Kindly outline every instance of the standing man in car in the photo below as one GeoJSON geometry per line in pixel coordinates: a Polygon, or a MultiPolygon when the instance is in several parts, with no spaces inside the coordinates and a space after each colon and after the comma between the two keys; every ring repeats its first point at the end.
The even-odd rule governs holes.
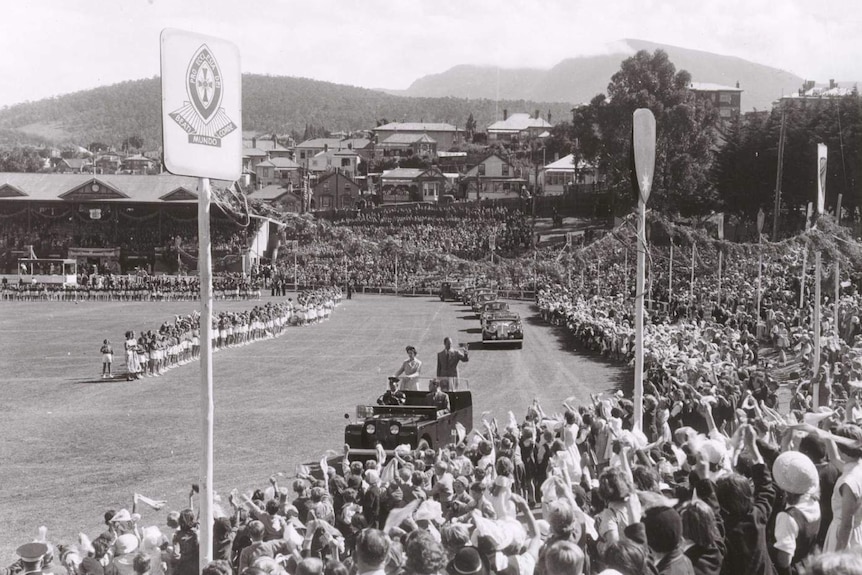
{"type": "Polygon", "coordinates": [[[437,354],[437,376],[439,383],[441,389],[445,391],[450,390],[453,378],[456,384],[459,376],[458,364],[461,362],[468,362],[469,358],[466,344],[461,344],[457,350],[452,349],[452,343],[450,337],[445,337],[443,341],[444,349],[437,354]]]}

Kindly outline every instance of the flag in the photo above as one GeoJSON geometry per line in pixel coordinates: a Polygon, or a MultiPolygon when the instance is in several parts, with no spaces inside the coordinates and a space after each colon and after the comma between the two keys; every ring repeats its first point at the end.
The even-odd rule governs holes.
{"type": "Polygon", "coordinates": [[[826,185],[827,163],[827,145],[820,143],[822,144],[818,144],[818,185],[817,208],[817,214],[819,215],[824,212],[825,205],[826,185]]]}
{"type": "Polygon", "coordinates": [[[328,480],[328,468],[327,459],[325,455],[321,459],[319,463],[325,484],[326,490],[329,491],[328,480]]]}
{"type": "Polygon", "coordinates": [[[455,426],[457,439],[457,442],[460,443],[465,440],[466,434],[466,429],[464,425],[460,422],[456,422],[455,426]]]}
{"type": "Polygon", "coordinates": [[[166,505],[167,501],[163,500],[155,500],[137,493],[135,493],[134,496],[135,501],[142,503],[157,511],[162,509],[166,505]]]}
{"type": "Polygon", "coordinates": [[[297,464],[295,470],[295,474],[298,476],[308,476],[310,473],[310,469],[308,465],[302,464],[297,464]]]}
{"type": "Polygon", "coordinates": [[[398,468],[398,460],[395,458],[391,458],[383,467],[380,474],[380,479],[381,483],[391,483],[395,481],[398,468]]]}
{"type": "Polygon", "coordinates": [[[420,503],[419,499],[415,499],[403,507],[391,510],[387,517],[383,531],[387,534],[394,527],[399,527],[403,521],[411,517],[413,513],[418,507],[420,503]]]}
{"type": "Polygon", "coordinates": [[[386,454],[382,444],[378,443],[375,448],[376,452],[376,456],[379,466],[383,466],[386,460],[386,454]]]}

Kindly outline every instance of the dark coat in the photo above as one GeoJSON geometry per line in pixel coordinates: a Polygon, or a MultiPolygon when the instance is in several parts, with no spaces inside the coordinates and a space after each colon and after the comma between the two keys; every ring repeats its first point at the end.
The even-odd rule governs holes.
{"type": "Polygon", "coordinates": [[[758,464],[752,467],[752,473],[755,489],[753,506],[748,514],[741,516],[723,514],[725,537],[727,552],[722,565],[721,575],[774,575],[775,571],[769,555],[766,530],[775,497],[775,492],[769,470],[765,464],[758,464]]]}

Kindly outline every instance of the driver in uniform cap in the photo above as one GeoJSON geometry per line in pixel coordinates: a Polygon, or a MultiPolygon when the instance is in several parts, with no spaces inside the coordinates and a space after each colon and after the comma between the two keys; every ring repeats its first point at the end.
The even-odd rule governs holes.
{"type": "Polygon", "coordinates": [[[43,572],[43,560],[49,551],[48,545],[43,542],[32,542],[19,546],[16,550],[16,554],[20,557],[19,561],[20,569],[19,571],[16,564],[7,569],[0,570],[3,575],[13,573],[17,575],[26,575],[30,573],[37,573],[41,575],[43,572]]]}
{"type": "Polygon", "coordinates": [[[389,376],[388,381],[388,390],[378,397],[377,401],[378,405],[398,406],[406,404],[406,394],[399,389],[400,377],[389,376]]]}

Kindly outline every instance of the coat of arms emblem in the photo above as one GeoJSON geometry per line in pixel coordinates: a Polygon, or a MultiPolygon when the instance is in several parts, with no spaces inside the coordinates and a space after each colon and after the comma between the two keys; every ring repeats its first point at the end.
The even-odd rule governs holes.
{"type": "Polygon", "coordinates": [[[221,106],[223,91],[222,74],[217,61],[206,44],[202,44],[190,60],[186,75],[186,91],[189,99],[185,101],[183,106],[169,115],[177,124],[187,132],[189,143],[220,147],[222,138],[238,128],[221,106]]]}

